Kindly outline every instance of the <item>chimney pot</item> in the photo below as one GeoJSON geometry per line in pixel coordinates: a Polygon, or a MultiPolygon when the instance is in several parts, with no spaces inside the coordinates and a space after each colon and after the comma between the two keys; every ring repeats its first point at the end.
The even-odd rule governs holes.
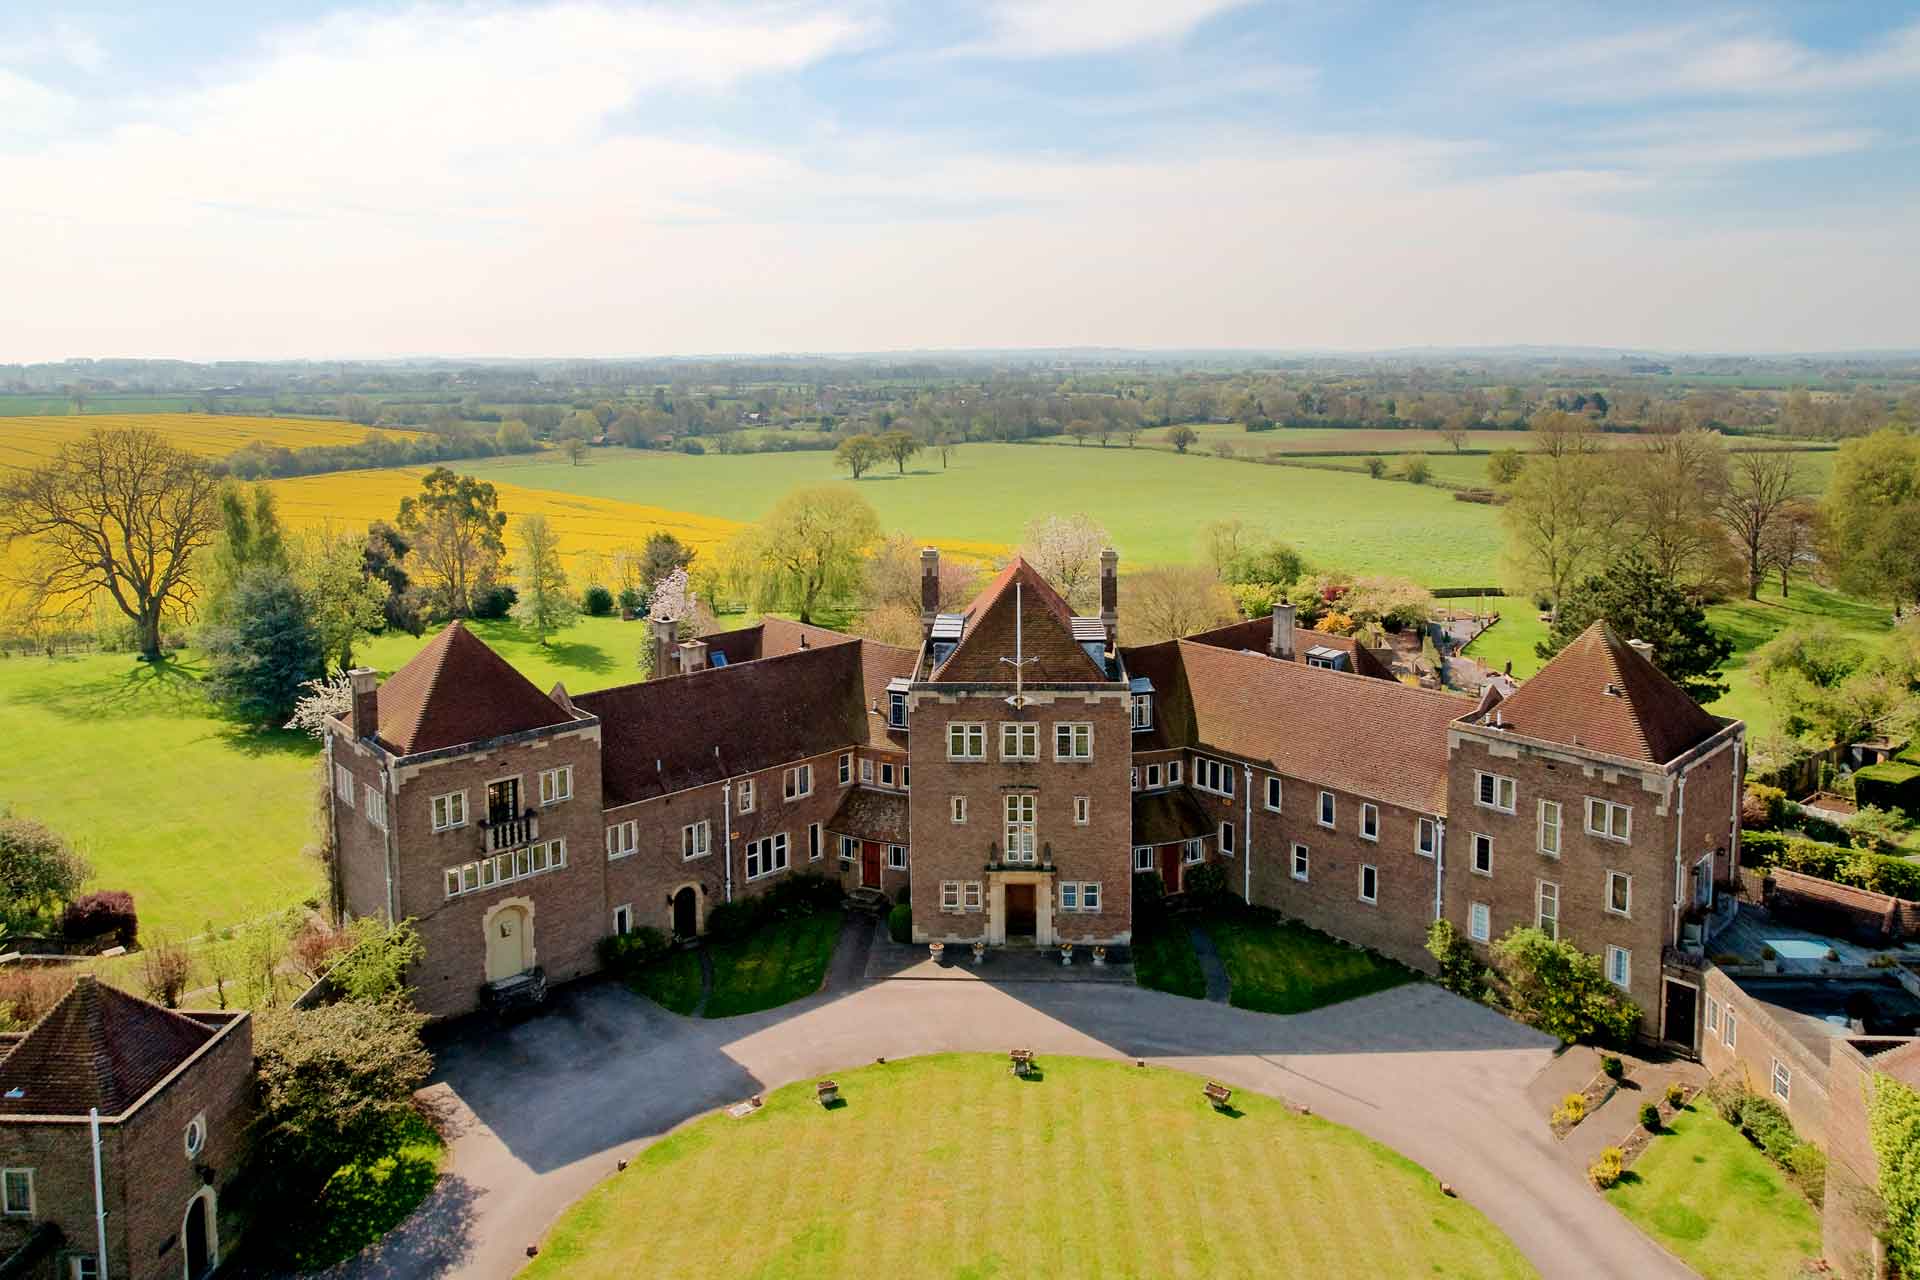
{"type": "Polygon", "coordinates": [[[652,664],[651,678],[661,678],[673,673],[677,669],[674,651],[677,639],[677,622],[670,619],[650,619],[648,623],[652,648],[652,664]]]}
{"type": "Polygon", "coordinates": [[[348,672],[351,694],[351,709],[348,717],[351,730],[356,740],[376,737],[378,716],[377,695],[378,678],[373,668],[354,668],[348,672]]]}
{"type": "Polygon", "coordinates": [[[931,629],[940,605],[939,552],[932,545],[921,549],[921,624],[924,640],[930,638],[931,629]]]}
{"type": "Polygon", "coordinates": [[[1289,662],[1295,659],[1295,606],[1289,603],[1279,603],[1274,606],[1271,617],[1272,629],[1270,644],[1270,655],[1289,662]]]}
{"type": "Polygon", "coordinates": [[[691,639],[680,644],[677,648],[680,671],[684,674],[704,669],[708,663],[708,643],[700,639],[691,639]]]}
{"type": "Polygon", "coordinates": [[[1110,651],[1117,646],[1117,569],[1119,557],[1116,549],[1108,548],[1102,550],[1100,557],[1100,616],[1106,636],[1106,646],[1110,651]]]}

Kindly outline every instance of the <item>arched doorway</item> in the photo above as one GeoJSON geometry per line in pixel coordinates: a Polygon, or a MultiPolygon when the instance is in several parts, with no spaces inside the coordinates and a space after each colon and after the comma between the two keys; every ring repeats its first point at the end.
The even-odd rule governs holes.
{"type": "Polygon", "coordinates": [[[217,1257],[217,1241],[212,1214],[213,1190],[206,1187],[189,1201],[183,1220],[182,1229],[184,1274],[187,1280],[201,1280],[212,1273],[217,1257]]]}
{"type": "Polygon", "coordinates": [[[522,905],[503,905],[487,916],[486,977],[490,983],[513,977],[532,968],[532,924],[530,911],[522,905]]]}
{"type": "Polygon", "coordinates": [[[681,938],[692,938],[698,934],[699,927],[698,892],[694,885],[682,886],[672,897],[672,927],[674,935],[681,938]]]}

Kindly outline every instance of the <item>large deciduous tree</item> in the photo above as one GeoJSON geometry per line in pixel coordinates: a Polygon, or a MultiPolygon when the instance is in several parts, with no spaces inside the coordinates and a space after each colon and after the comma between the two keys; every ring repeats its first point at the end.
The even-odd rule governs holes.
{"type": "Polygon", "coordinates": [[[1557,609],[1570,586],[1599,562],[1612,547],[1621,517],[1613,470],[1602,456],[1589,420],[1552,410],[1535,417],[1536,449],[1509,487],[1509,502],[1500,510],[1508,535],[1508,561],[1524,586],[1544,596],[1550,608],[1557,609]]]}
{"type": "Polygon", "coordinates": [[[1020,553],[1076,610],[1084,612],[1098,605],[1100,553],[1112,543],[1107,530],[1085,512],[1066,516],[1048,515],[1028,523],[1020,553]]]}
{"type": "Polygon", "coordinates": [[[1718,519],[1742,555],[1746,566],[1748,599],[1757,599],[1760,586],[1770,566],[1769,546],[1777,526],[1787,519],[1801,493],[1797,458],[1792,451],[1773,452],[1745,451],[1735,454],[1715,511],[1718,519]]]}
{"type": "Polygon", "coordinates": [[[409,563],[442,616],[463,617],[473,614],[476,603],[495,585],[504,553],[503,533],[507,517],[500,509],[494,485],[436,466],[422,481],[422,493],[402,499],[396,523],[410,539],[409,563]]]}
{"type": "Polygon", "coordinates": [[[385,610],[388,600],[388,583],[369,574],[366,563],[367,536],[325,529],[298,535],[293,542],[293,574],[308,601],[310,615],[321,644],[323,659],[343,671],[353,667],[355,644],[361,636],[373,634],[385,625],[385,610]]]}
{"type": "Polygon", "coordinates": [[[760,523],[741,534],[740,562],[750,579],[755,599],[763,609],[792,610],[802,622],[811,622],[814,611],[828,597],[850,597],[860,588],[866,550],[880,535],[879,520],[872,507],[849,486],[834,484],[797,489],[784,496],[760,523]]]}
{"type": "Polygon", "coordinates": [[[1732,572],[1725,529],[1715,515],[1718,502],[1728,487],[1728,459],[1719,435],[1699,429],[1646,435],[1639,446],[1621,456],[1626,534],[1662,576],[1698,596],[1711,598],[1730,588],[1729,576],[1732,572]]]}
{"type": "MultiPolygon", "coordinates": [[[[921,552],[924,544],[905,533],[897,531],[886,536],[869,554],[865,568],[864,608],[872,612],[892,605],[909,610],[917,620],[921,603],[921,552]]],[[[978,572],[973,565],[944,556],[938,563],[939,610],[950,613],[971,598],[977,587],[978,572]]]]}
{"type": "Polygon", "coordinates": [[[1724,695],[1728,687],[1716,677],[1734,649],[1731,641],[1713,632],[1700,605],[1637,551],[1630,551],[1616,559],[1603,573],[1586,579],[1566,593],[1547,640],[1535,646],[1540,657],[1552,657],[1597,620],[1604,620],[1620,639],[1641,639],[1653,646],[1653,664],[1697,701],[1707,702],[1724,695]]]}
{"type": "Polygon", "coordinates": [[[1842,587],[1863,595],[1889,600],[1896,610],[1920,598],[1920,487],[1920,439],[1889,428],[1841,445],[1822,505],[1823,527],[1822,558],[1842,587]]]}
{"type": "Polygon", "coordinates": [[[876,442],[882,456],[896,463],[897,472],[903,475],[905,463],[922,450],[923,444],[913,433],[902,429],[894,429],[880,435],[876,442]]]}
{"type": "Polygon", "coordinates": [[[0,808],[0,920],[17,927],[36,927],[74,897],[92,874],[92,867],[53,829],[0,808]]]}
{"type": "Polygon", "coordinates": [[[198,552],[209,544],[220,523],[217,480],[199,459],[173,446],[153,431],[99,430],[66,445],[44,466],[17,471],[0,480],[0,544],[26,543],[29,549],[13,579],[41,611],[60,612],[84,609],[95,593],[104,591],[133,623],[143,658],[158,658],[162,618],[191,606],[195,589],[189,573],[198,552]]]}
{"type": "Polygon", "coordinates": [[[541,645],[545,647],[550,633],[573,622],[578,617],[578,606],[570,590],[561,553],[559,536],[544,515],[522,516],[515,524],[517,548],[514,573],[517,598],[510,615],[522,625],[534,631],[541,645]]]}
{"type": "Polygon", "coordinates": [[[834,457],[836,465],[849,471],[851,479],[857,480],[883,456],[879,443],[873,435],[861,433],[846,437],[836,448],[834,457]]]}
{"type": "Polygon", "coordinates": [[[1125,597],[1119,613],[1129,644],[1154,643],[1206,631],[1233,620],[1237,615],[1233,594],[1207,568],[1196,565],[1158,567],[1128,576],[1124,582],[1125,597]]]}

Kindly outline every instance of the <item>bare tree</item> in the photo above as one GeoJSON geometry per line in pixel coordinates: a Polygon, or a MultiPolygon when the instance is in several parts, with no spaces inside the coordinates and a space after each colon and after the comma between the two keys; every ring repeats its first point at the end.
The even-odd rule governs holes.
{"type": "Polygon", "coordinates": [[[1819,509],[1813,502],[1795,498],[1785,505],[1766,526],[1760,549],[1760,569],[1777,573],[1782,597],[1788,598],[1790,575],[1794,570],[1815,564],[1819,530],[1819,509]]]}
{"type": "Polygon", "coordinates": [[[1512,486],[1508,503],[1500,511],[1508,532],[1508,559],[1524,584],[1545,594],[1550,608],[1556,610],[1567,589],[1600,560],[1611,547],[1619,517],[1619,503],[1606,462],[1597,452],[1571,451],[1556,455],[1543,452],[1530,459],[1512,486]]]}
{"type": "MultiPolygon", "coordinates": [[[[1721,494],[1715,515],[1744,554],[1747,568],[1748,599],[1757,599],[1759,586],[1770,565],[1767,549],[1773,526],[1784,517],[1800,495],[1797,457],[1789,451],[1763,453],[1749,451],[1735,454],[1728,482],[1721,494]]],[[[1784,595],[1786,578],[1782,573],[1782,589],[1784,595]]]]}
{"type": "Polygon", "coordinates": [[[1633,540],[1661,576],[1695,594],[1726,586],[1733,573],[1725,532],[1713,513],[1729,482],[1726,450],[1717,434],[1690,428],[1673,433],[1643,436],[1640,447],[1620,456],[1624,515],[1633,540]]]}
{"type": "Polygon", "coordinates": [[[185,611],[195,597],[189,571],[196,552],[209,544],[220,523],[217,481],[201,461],[147,430],[97,430],[62,447],[46,466],[12,473],[0,485],[0,543],[28,542],[34,551],[12,578],[40,611],[64,612],[85,609],[96,592],[104,590],[135,624],[142,655],[149,660],[159,657],[161,620],[170,610],[185,611]]]}
{"type": "Polygon", "coordinates": [[[1129,577],[1125,582],[1125,597],[1119,609],[1129,644],[1153,643],[1198,633],[1233,620],[1238,614],[1231,594],[1208,569],[1195,565],[1155,568],[1129,577]]]}
{"type": "Polygon", "coordinates": [[[1065,517],[1052,515],[1035,520],[1027,526],[1021,555],[1077,609],[1086,609],[1096,603],[1100,552],[1112,543],[1107,531],[1089,516],[1083,513],[1065,517]]]}

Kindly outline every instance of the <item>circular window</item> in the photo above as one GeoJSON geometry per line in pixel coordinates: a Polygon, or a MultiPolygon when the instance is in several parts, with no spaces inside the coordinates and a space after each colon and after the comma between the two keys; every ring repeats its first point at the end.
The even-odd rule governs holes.
{"type": "Polygon", "coordinates": [[[186,1127],[184,1140],[186,1153],[189,1158],[196,1157],[202,1150],[206,1136],[206,1124],[204,1116],[196,1116],[186,1127]]]}

